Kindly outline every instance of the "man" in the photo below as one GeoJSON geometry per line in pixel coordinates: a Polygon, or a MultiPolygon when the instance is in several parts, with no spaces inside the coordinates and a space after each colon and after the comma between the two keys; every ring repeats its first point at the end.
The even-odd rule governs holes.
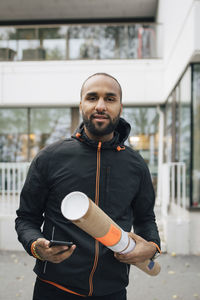
{"type": "Polygon", "coordinates": [[[72,138],[57,142],[40,151],[32,163],[24,186],[21,195],[20,207],[17,212],[16,227],[19,239],[28,253],[37,258],[34,270],[37,275],[33,300],[43,300],[82,299],[83,297],[93,299],[125,300],[129,269],[130,265],[153,257],[159,247],[160,242],[153,210],[154,204],[154,193],[148,168],[138,153],[123,145],[130,131],[130,125],[120,117],[122,110],[122,95],[121,86],[115,78],[105,73],[98,73],[89,77],[84,83],[81,90],[80,112],[82,113],[83,121],[72,138]],[[130,233],[131,237],[136,241],[136,246],[133,251],[125,255],[114,253],[64,218],[61,213],[61,202],[66,195],[74,191],[82,191],[99,206],[120,226],[129,233],[133,225],[135,233],[130,233]],[[66,246],[57,246],[51,247],[48,241],[52,239],[64,241],[72,241],[74,245],[70,249],[66,246]]]}

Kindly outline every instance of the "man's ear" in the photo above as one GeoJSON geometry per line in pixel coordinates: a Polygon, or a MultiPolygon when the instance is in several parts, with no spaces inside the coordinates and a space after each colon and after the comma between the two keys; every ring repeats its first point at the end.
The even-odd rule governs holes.
{"type": "Polygon", "coordinates": [[[120,117],[122,115],[123,107],[122,103],[121,105],[120,112],[120,117]]]}
{"type": "Polygon", "coordinates": [[[81,115],[82,111],[82,101],[80,101],[79,108],[79,112],[81,115]]]}

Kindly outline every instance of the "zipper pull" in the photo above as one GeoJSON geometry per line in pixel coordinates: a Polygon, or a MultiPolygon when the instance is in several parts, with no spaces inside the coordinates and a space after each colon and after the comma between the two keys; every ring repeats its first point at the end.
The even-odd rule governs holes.
{"type": "Polygon", "coordinates": [[[98,145],[98,151],[100,151],[102,143],[103,142],[99,142],[98,145]]]}

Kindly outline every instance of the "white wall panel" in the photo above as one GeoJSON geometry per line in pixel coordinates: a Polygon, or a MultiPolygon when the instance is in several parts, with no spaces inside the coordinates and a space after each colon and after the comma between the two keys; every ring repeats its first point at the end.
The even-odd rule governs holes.
{"type": "Polygon", "coordinates": [[[195,27],[194,25],[195,31],[195,47],[200,54],[200,1],[196,1],[195,4],[195,27]]]}
{"type": "Polygon", "coordinates": [[[164,45],[163,50],[164,58],[167,59],[170,54],[173,50],[174,47],[178,41],[178,37],[179,37],[184,27],[184,23],[187,21],[188,15],[193,6],[194,0],[159,0],[158,10],[157,17],[157,22],[163,24],[164,41],[164,45]]]}
{"type": "Polygon", "coordinates": [[[198,49],[200,42],[198,42],[200,38],[199,28],[200,11],[196,9],[199,7],[199,1],[191,0],[177,0],[175,1],[171,0],[167,1],[163,0],[160,0],[160,3],[158,11],[158,21],[164,24],[164,51],[163,49],[164,57],[164,88],[163,93],[165,101],[169,94],[177,83],[180,77],[183,73],[186,67],[190,62],[193,55],[198,49]]]}
{"type": "Polygon", "coordinates": [[[79,94],[82,83],[89,75],[98,72],[106,72],[116,77],[122,85],[123,93],[123,98],[124,104],[153,104],[161,102],[163,86],[162,79],[162,74],[163,70],[161,61],[157,60],[153,60],[149,61],[145,60],[132,61],[122,60],[118,61],[73,61],[51,62],[13,62],[0,64],[1,84],[3,87],[0,96],[0,101],[1,105],[16,106],[34,106],[42,105],[46,106],[53,105],[78,105],[80,100],[79,94]]]}
{"type": "Polygon", "coordinates": [[[189,64],[193,54],[195,51],[195,36],[194,31],[195,33],[194,26],[195,24],[194,19],[195,21],[194,14],[194,6],[193,8],[190,12],[187,19],[184,23],[183,25],[183,29],[180,34],[177,38],[177,41],[174,46],[172,51],[165,61],[165,65],[164,80],[165,86],[164,97],[167,98],[167,97],[174,87],[178,80],[185,70],[186,66],[189,64]]]}
{"type": "Polygon", "coordinates": [[[160,0],[159,4],[157,21],[163,24],[163,30],[164,38],[160,43],[163,41],[163,51],[164,55],[163,60],[119,60],[91,61],[27,62],[8,62],[0,63],[0,105],[9,106],[34,106],[42,105],[46,106],[53,105],[66,105],[70,106],[79,104],[79,93],[81,85],[85,78],[90,75],[97,72],[107,72],[114,76],[120,81],[123,91],[123,100],[125,105],[145,105],[161,103],[165,101],[189,63],[193,54],[200,51],[200,0],[168,0],[160,0]]]}

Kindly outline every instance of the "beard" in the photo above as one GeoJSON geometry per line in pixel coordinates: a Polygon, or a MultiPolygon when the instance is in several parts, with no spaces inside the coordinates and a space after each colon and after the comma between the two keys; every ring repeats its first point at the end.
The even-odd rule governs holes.
{"type": "Polygon", "coordinates": [[[98,115],[102,115],[106,116],[107,119],[109,119],[109,122],[107,126],[103,128],[103,124],[99,122],[96,125],[92,122],[94,118],[94,114],[89,117],[89,119],[82,111],[82,114],[83,122],[88,131],[95,136],[100,137],[107,135],[115,131],[120,119],[120,113],[113,119],[110,118],[110,116],[104,113],[98,113],[98,115]]]}

